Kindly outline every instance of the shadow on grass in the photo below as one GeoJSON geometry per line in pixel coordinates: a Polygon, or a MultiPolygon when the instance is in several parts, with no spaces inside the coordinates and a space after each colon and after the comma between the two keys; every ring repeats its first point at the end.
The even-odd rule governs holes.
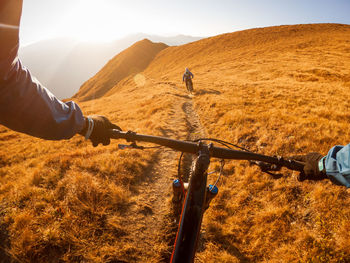
{"type": "Polygon", "coordinates": [[[176,96],[177,97],[186,99],[190,99],[191,98],[187,95],[183,95],[174,93],[167,92],[164,94],[176,96]]]}
{"type": "Polygon", "coordinates": [[[194,91],[195,95],[203,95],[208,94],[221,95],[221,92],[213,89],[198,89],[200,90],[196,90],[194,91]]]}
{"type": "MultiPolygon", "coordinates": [[[[234,257],[238,259],[240,263],[252,262],[251,261],[251,259],[245,256],[239,249],[239,248],[234,245],[233,242],[236,238],[234,236],[230,234],[226,235],[224,234],[220,231],[216,231],[210,239],[216,244],[220,245],[221,249],[226,251],[229,254],[234,257]]],[[[203,251],[204,251],[206,242],[205,238],[200,238],[200,243],[198,247],[198,252],[203,251]]]]}
{"type": "Polygon", "coordinates": [[[18,263],[19,261],[12,257],[7,251],[9,251],[10,245],[9,239],[8,230],[7,231],[8,226],[7,224],[3,224],[3,219],[4,218],[0,217],[0,262],[3,263],[18,263]]]}

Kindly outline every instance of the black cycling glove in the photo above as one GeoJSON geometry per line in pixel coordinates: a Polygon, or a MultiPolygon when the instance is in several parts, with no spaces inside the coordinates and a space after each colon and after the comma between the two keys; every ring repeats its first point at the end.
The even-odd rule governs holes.
{"type": "Polygon", "coordinates": [[[116,129],[121,130],[121,128],[120,127],[116,125],[111,123],[105,116],[93,115],[91,116],[85,117],[86,124],[85,127],[79,134],[83,135],[86,139],[90,139],[91,140],[94,147],[101,143],[104,145],[109,145],[110,143],[110,138],[109,131],[112,129],[116,129]]]}
{"type": "Polygon", "coordinates": [[[290,159],[304,163],[304,167],[303,172],[300,173],[298,177],[299,182],[300,181],[309,180],[321,180],[327,178],[327,177],[324,171],[320,171],[318,163],[323,156],[322,154],[315,152],[311,152],[305,155],[300,155],[291,157],[290,159]]]}

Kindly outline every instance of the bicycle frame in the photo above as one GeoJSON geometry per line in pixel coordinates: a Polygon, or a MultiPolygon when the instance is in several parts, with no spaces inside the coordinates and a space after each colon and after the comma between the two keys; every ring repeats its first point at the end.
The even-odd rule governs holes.
{"type": "Polygon", "coordinates": [[[178,230],[171,259],[171,263],[186,262],[193,262],[197,246],[203,214],[205,210],[205,206],[207,191],[207,170],[209,166],[211,157],[228,159],[259,161],[298,171],[303,171],[304,165],[299,162],[254,153],[245,151],[236,150],[213,146],[212,144],[207,145],[201,142],[197,143],[186,141],[175,140],[163,137],[137,134],[131,131],[125,132],[117,130],[111,130],[110,137],[114,139],[123,139],[134,143],[137,141],[149,142],[164,146],[183,152],[198,154],[198,156],[194,163],[189,181],[189,185],[183,206],[178,230]]]}

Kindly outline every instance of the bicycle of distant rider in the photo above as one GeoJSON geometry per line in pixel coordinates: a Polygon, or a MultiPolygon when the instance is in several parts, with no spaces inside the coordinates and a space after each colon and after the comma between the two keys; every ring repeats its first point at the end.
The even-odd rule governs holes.
{"type": "Polygon", "coordinates": [[[193,92],[193,83],[191,79],[189,78],[190,79],[186,79],[185,83],[186,81],[186,87],[189,93],[192,94],[193,92]]]}

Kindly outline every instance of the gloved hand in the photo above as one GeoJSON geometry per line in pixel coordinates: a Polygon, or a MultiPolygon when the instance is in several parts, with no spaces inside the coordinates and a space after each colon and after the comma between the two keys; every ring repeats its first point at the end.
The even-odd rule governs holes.
{"type": "Polygon", "coordinates": [[[328,177],[326,175],[323,171],[319,171],[319,167],[318,165],[319,161],[323,156],[322,154],[315,152],[311,152],[305,155],[301,155],[290,157],[289,159],[297,161],[304,163],[304,171],[299,174],[297,179],[300,181],[309,180],[321,180],[328,177]]]}
{"type": "Polygon", "coordinates": [[[91,140],[94,147],[96,147],[100,142],[104,145],[109,145],[110,143],[109,130],[114,129],[122,130],[121,129],[120,127],[116,125],[111,123],[105,116],[96,115],[92,115],[85,118],[86,123],[85,127],[79,134],[83,135],[86,139],[90,139],[91,140]]]}

